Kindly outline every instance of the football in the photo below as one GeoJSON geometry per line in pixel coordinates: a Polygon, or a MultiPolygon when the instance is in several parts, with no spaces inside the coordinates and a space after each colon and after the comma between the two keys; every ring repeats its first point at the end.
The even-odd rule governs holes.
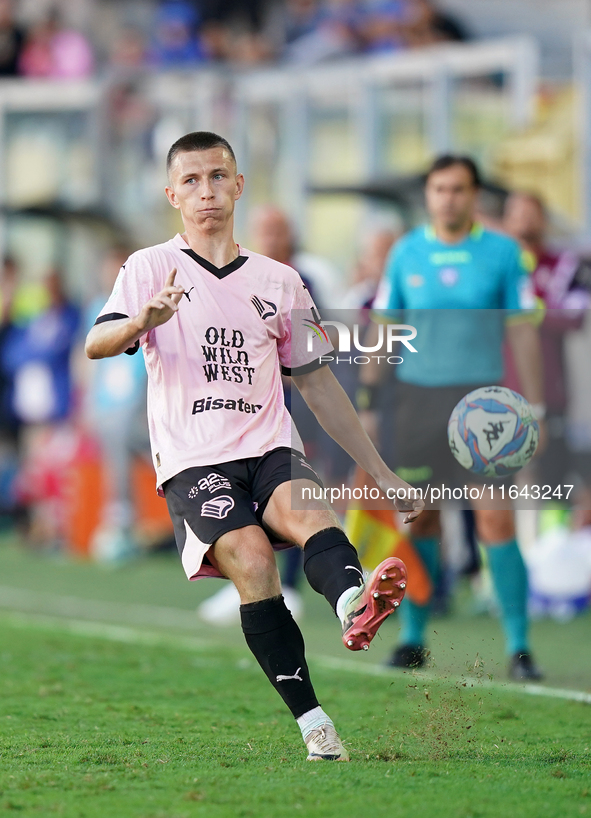
{"type": "Polygon", "coordinates": [[[529,403],[519,394],[509,388],[498,386],[490,386],[476,389],[465,396],[455,407],[448,422],[448,439],[450,448],[457,461],[465,468],[477,474],[492,477],[504,477],[517,471],[529,461],[535,452],[539,441],[539,427],[529,403]]]}

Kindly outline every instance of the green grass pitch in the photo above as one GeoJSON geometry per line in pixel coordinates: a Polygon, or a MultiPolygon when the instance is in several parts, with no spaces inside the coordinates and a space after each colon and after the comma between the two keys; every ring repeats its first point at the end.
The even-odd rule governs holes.
{"type": "MultiPolygon", "coordinates": [[[[459,818],[591,816],[591,707],[581,702],[529,696],[502,683],[501,662],[483,619],[459,637],[461,615],[434,624],[462,657],[456,667],[444,655],[437,675],[368,673],[392,640],[359,658],[339,646],[338,629],[319,599],[307,597],[310,615],[304,622],[313,676],[321,702],[334,719],[351,753],[352,763],[307,763],[299,730],[241,642],[238,630],[211,632],[196,623],[192,610],[198,596],[211,592],[213,585],[184,586],[177,563],[164,558],[115,571],[24,557],[7,547],[0,549],[0,816],[64,816],[68,818],[206,818],[307,816],[357,818],[376,816],[459,818]],[[479,649],[468,685],[457,680],[474,645],[479,649]]],[[[537,636],[562,634],[566,652],[575,655],[574,643],[588,633],[589,617],[567,626],[539,624],[537,636]]],[[[573,668],[576,682],[583,676],[588,655],[573,668]]],[[[555,683],[564,671],[564,657],[549,674],[555,683]]]]}

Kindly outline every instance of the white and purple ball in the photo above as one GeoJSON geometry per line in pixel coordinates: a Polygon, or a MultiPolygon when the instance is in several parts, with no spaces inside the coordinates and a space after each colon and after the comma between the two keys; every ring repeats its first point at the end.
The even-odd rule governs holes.
{"type": "Polygon", "coordinates": [[[539,441],[539,427],[530,405],[522,396],[510,389],[499,386],[490,386],[476,389],[465,396],[455,407],[448,422],[448,439],[451,451],[458,462],[466,469],[485,477],[504,477],[517,471],[529,461],[535,452],[539,441]]]}

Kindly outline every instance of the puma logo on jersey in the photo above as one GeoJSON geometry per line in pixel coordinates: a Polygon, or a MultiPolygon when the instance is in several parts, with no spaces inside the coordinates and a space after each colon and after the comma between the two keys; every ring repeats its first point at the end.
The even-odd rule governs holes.
{"type": "Polygon", "coordinates": [[[297,680],[301,682],[304,680],[299,676],[300,670],[301,672],[301,667],[297,669],[295,674],[291,676],[289,675],[283,675],[281,674],[276,676],[276,682],[284,681],[289,680],[297,680]]]}
{"type": "Polygon", "coordinates": [[[183,293],[187,298],[190,303],[191,302],[190,293],[194,288],[195,287],[190,287],[192,288],[188,291],[186,291],[183,293]]]}
{"type": "Polygon", "coordinates": [[[201,512],[201,516],[217,519],[222,519],[226,517],[235,504],[233,498],[227,495],[223,495],[211,500],[207,501],[202,505],[201,512]]]}
{"type": "Polygon", "coordinates": [[[275,316],[277,313],[277,307],[274,303],[264,299],[260,300],[257,295],[253,295],[250,302],[255,306],[262,320],[275,316]]]}
{"type": "MultiPolygon", "coordinates": [[[[310,308],[313,319],[317,324],[321,324],[321,318],[318,312],[315,307],[316,306],[312,304],[310,308]]],[[[311,299],[310,291],[306,286],[306,285],[303,285],[303,289],[307,292],[311,299]]]]}

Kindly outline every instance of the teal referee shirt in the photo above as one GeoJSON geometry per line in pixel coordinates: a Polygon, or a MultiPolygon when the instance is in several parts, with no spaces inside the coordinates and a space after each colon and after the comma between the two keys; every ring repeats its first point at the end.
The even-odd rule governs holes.
{"type": "Polygon", "coordinates": [[[463,241],[452,245],[440,242],[431,226],[421,226],[398,241],[390,256],[373,307],[374,315],[378,321],[399,322],[402,312],[403,322],[417,328],[417,337],[411,342],[418,352],[403,351],[404,362],[397,367],[398,379],[421,386],[442,386],[497,383],[503,378],[502,345],[506,321],[532,309],[534,301],[519,245],[511,238],[486,229],[477,222],[463,241]]]}

